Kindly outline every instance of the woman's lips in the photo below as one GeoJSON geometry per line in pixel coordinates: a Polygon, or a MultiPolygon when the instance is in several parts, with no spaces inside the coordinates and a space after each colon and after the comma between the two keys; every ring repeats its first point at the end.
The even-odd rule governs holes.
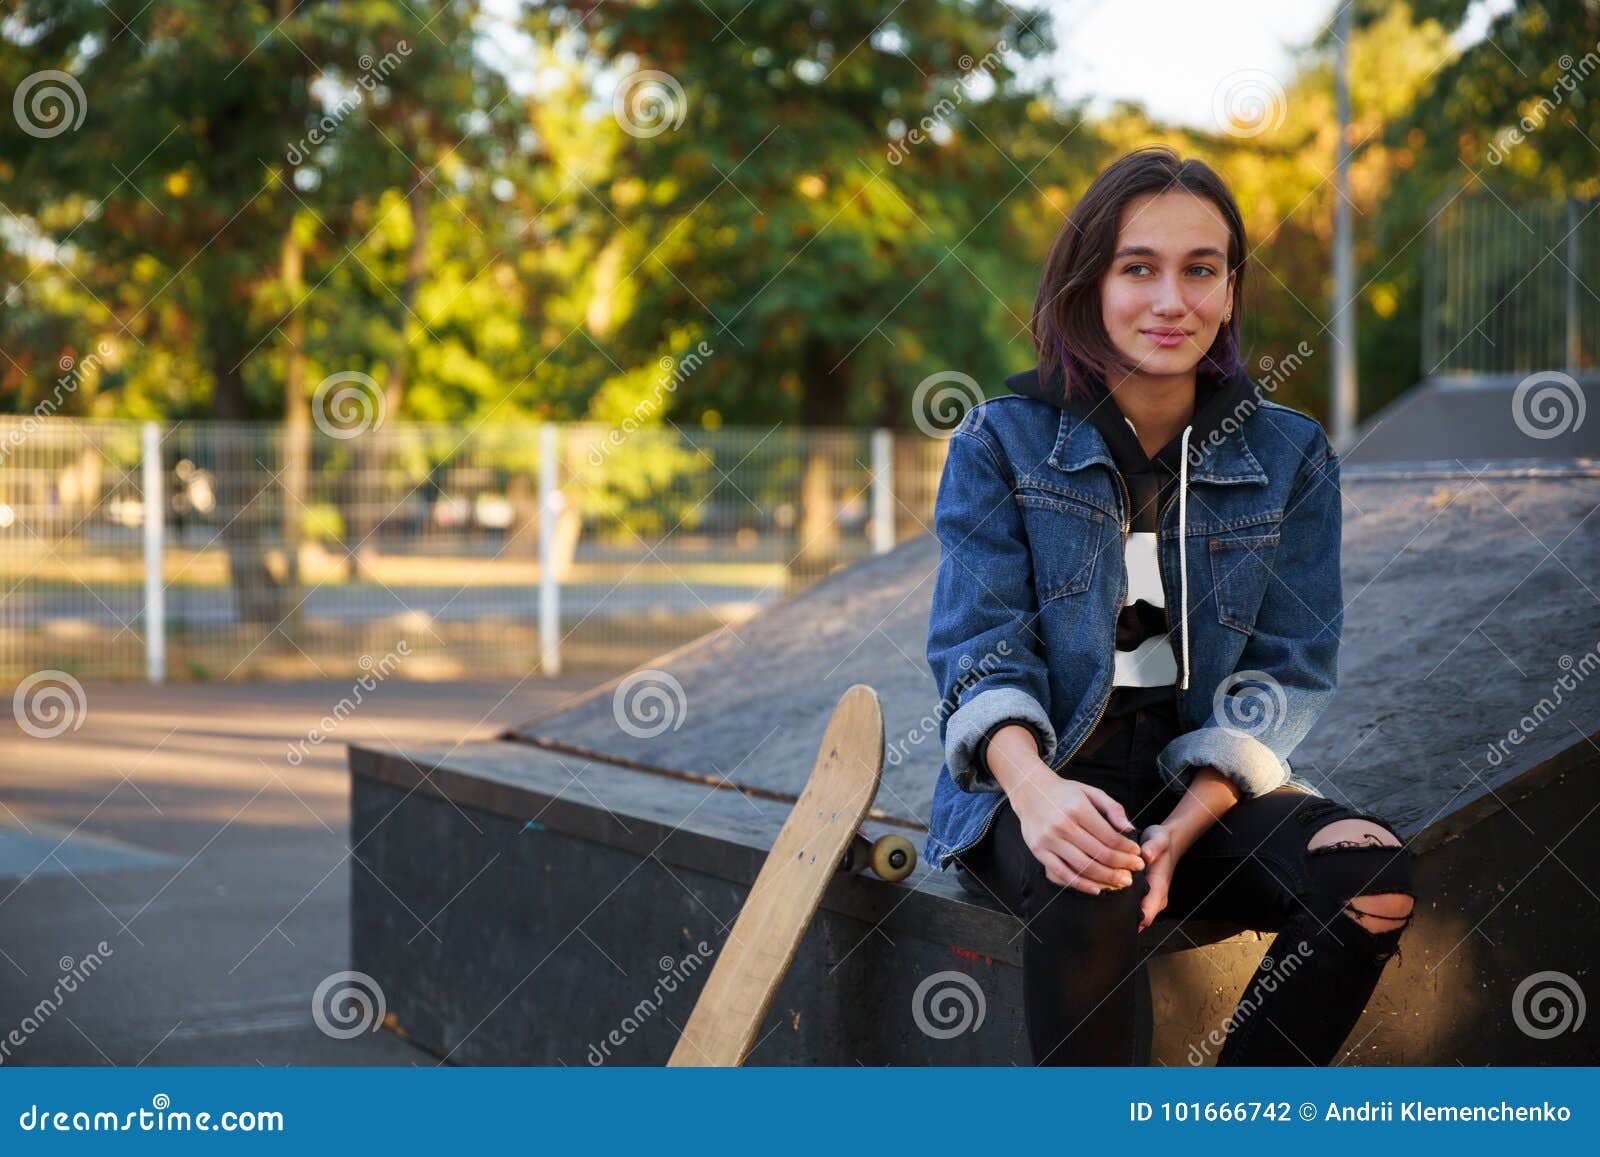
{"type": "Polygon", "coordinates": [[[1167,332],[1146,330],[1141,332],[1153,342],[1159,346],[1168,347],[1178,345],[1186,341],[1189,336],[1186,332],[1177,331],[1167,332]]]}

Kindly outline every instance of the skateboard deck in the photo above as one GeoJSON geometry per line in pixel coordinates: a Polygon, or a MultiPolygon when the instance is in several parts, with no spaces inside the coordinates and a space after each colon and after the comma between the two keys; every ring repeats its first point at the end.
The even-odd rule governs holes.
{"type": "Polygon", "coordinates": [[[879,786],[885,747],[884,724],[878,695],[869,685],[856,683],[845,691],[827,724],[812,773],[777,837],[749,893],[668,1062],[669,1066],[736,1066],[743,1063],[828,885],[840,871],[853,872],[869,866],[888,879],[903,879],[915,864],[915,850],[908,840],[895,836],[872,843],[859,833],[879,786]]]}

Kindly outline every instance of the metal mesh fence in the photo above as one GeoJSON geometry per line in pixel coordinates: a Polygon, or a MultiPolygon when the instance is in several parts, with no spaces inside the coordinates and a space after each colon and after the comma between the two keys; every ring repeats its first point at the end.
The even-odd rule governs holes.
{"type": "Polygon", "coordinates": [[[559,667],[615,670],[749,616],[842,566],[929,529],[945,442],[914,433],[776,428],[620,430],[603,426],[385,424],[355,436],[261,424],[197,422],[165,424],[0,417],[0,671],[13,680],[47,668],[85,677],[191,680],[347,676],[403,654],[396,670],[413,679],[524,675],[559,667]]]}
{"type": "Polygon", "coordinates": [[[21,677],[41,668],[65,669],[85,676],[110,677],[145,673],[146,640],[143,621],[141,448],[138,424],[115,422],[0,419],[0,641],[0,663],[7,675],[21,677]]]}
{"type": "Polygon", "coordinates": [[[1423,374],[1453,378],[1511,378],[1549,369],[1588,374],[1600,367],[1600,301],[1589,288],[1600,276],[1600,225],[1592,218],[1598,202],[1573,200],[1509,204],[1495,196],[1461,196],[1441,208],[1429,230],[1425,268],[1423,374]]]}

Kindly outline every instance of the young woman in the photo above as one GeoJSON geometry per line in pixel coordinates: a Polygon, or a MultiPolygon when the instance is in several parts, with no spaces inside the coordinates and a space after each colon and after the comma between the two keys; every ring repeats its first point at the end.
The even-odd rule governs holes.
{"type": "Polygon", "coordinates": [[[1292,775],[1287,759],[1334,693],[1342,617],[1339,461],[1315,419],[1262,397],[1241,365],[1239,338],[1249,247],[1235,200],[1211,168],[1161,147],[1132,151],[1100,174],[1070,214],[1051,249],[1033,313],[1038,368],[1008,379],[1010,393],[975,406],[952,435],[935,511],[942,551],[929,627],[928,659],[940,687],[944,763],[935,791],[926,856],[1024,920],[1025,1019],[1036,1064],[1148,1064],[1152,1026],[1145,958],[1157,946],[1146,933],[1158,913],[1221,919],[1278,933],[1225,1029],[1217,1064],[1325,1064],[1333,1060],[1397,947],[1414,905],[1410,854],[1383,821],[1345,807],[1292,775]]]}

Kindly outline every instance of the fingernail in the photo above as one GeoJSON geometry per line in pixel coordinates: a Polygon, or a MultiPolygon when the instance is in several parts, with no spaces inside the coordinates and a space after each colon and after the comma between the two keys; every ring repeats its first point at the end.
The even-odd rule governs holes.
{"type": "Polygon", "coordinates": [[[1132,882],[1131,874],[1124,872],[1119,875],[1119,883],[1123,886],[1129,886],[1132,882]]]}
{"type": "Polygon", "coordinates": [[[1095,895],[1100,895],[1103,890],[1100,886],[1096,886],[1092,894],[1095,895]]]}

